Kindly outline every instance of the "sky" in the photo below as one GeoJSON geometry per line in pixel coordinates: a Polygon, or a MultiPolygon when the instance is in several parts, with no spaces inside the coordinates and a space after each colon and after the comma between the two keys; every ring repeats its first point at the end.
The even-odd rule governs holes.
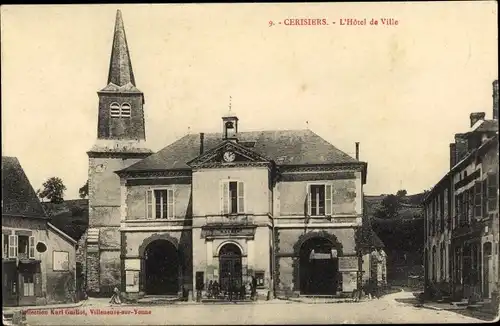
{"type": "Polygon", "coordinates": [[[470,112],[486,112],[486,118],[492,117],[492,82],[497,78],[498,64],[497,3],[491,2],[472,2],[252,4],[128,5],[1,6],[1,52],[2,156],[17,156],[34,188],[39,188],[46,179],[53,176],[60,177],[67,187],[65,199],[78,198],[78,189],[86,182],[88,174],[88,151],[96,141],[98,102],[97,91],[106,86],[116,10],[122,12],[137,87],[145,94],[146,137],[150,148],[156,152],[187,133],[220,132],[222,115],[228,111],[229,97],[232,96],[232,111],[240,118],[239,130],[310,129],[343,151],[354,156],[355,142],[360,142],[360,159],[369,163],[365,194],[388,194],[404,188],[411,194],[430,189],[449,169],[449,145],[456,133],[468,131],[470,112]],[[327,19],[327,26],[285,26],[285,20],[297,18],[327,19]],[[341,19],[366,19],[367,25],[355,26],[341,25],[341,19]],[[398,25],[383,25],[380,18],[397,19],[398,25]],[[369,25],[372,18],[380,25],[369,25]]]}

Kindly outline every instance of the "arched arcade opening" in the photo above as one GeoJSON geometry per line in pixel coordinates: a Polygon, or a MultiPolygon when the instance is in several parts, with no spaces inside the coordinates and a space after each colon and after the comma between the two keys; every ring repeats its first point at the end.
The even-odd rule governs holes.
{"type": "Polygon", "coordinates": [[[300,247],[299,270],[299,285],[301,294],[310,295],[333,295],[337,292],[339,285],[338,259],[334,253],[337,248],[329,239],[322,237],[314,237],[305,241],[300,247]]]}
{"type": "Polygon", "coordinates": [[[148,244],[144,251],[144,290],[147,295],[177,295],[179,290],[179,279],[180,263],[179,254],[177,249],[169,240],[159,239],[148,244]]]}

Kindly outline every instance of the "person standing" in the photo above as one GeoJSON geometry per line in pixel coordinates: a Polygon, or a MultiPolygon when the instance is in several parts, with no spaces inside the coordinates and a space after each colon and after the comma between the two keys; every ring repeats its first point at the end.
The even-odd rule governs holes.
{"type": "Polygon", "coordinates": [[[115,287],[113,292],[114,292],[113,296],[111,298],[110,303],[113,304],[121,304],[120,293],[117,287],[115,287]]]}
{"type": "Polygon", "coordinates": [[[252,277],[251,296],[252,300],[256,301],[256,294],[257,284],[257,280],[253,274],[252,277]]]}

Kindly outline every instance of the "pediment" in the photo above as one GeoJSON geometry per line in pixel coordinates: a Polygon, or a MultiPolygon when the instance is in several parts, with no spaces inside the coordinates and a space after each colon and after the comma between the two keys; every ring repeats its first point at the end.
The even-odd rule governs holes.
{"type": "Polygon", "coordinates": [[[206,152],[186,164],[192,167],[213,167],[234,166],[257,165],[270,164],[270,159],[267,158],[233,141],[225,141],[216,147],[206,152]]]}

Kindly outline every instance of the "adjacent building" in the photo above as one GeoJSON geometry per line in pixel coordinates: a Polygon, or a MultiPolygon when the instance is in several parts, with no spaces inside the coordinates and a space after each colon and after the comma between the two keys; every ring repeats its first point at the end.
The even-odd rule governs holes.
{"type": "Polygon", "coordinates": [[[363,186],[366,182],[367,164],[344,153],[310,130],[243,131],[238,117],[231,113],[222,117],[220,133],[187,134],[154,154],[145,145],[144,95],[137,87],[133,72],[121,14],[118,10],[116,20],[107,87],[99,92],[98,124],[96,145],[89,151],[89,228],[84,237],[85,252],[86,287],[89,295],[107,295],[117,286],[129,299],[148,295],[163,295],[186,296],[198,289],[205,289],[209,281],[217,281],[223,290],[240,287],[255,277],[260,298],[272,294],[317,294],[334,295],[355,290],[361,284],[362,254],[368,259],[371,248],[359,240],[363,224],[363,186]]]}
{"type": "Polygon", "coordinates": [[[2,269],[3,291],[2,306],[26,306],[70,302],[74,302],[75,278],[75,246],[77,242],[51,224],[37,196],[17,159],[13,157],[2,157],[2,269]]]}
{"type": "Polygon", "coordinates": [[[499,280],[499,241],[498,190],[498,81],[493,81],[493,118],[486,121],[484,112],[470,114],[470,130],[465,133],[456,134],[454,143],[450,144],[450,169],[425,197],[424,202],[426,215],[425,238],[425,255],[426,281],[428,285],[433,284],[456,299],[467,298],[491,298],[494,291],[498,291],[499,280]]]}

